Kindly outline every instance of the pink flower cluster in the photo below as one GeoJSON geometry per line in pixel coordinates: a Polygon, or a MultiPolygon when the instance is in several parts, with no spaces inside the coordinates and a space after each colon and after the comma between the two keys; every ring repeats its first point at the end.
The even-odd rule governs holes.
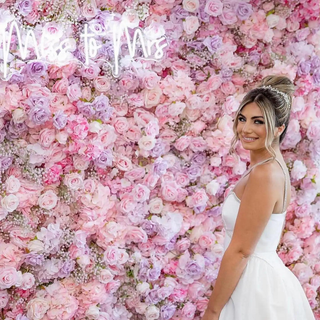
{"type": "Polygon", "coordinates": [[[46,320],[201,319],[217,276],[223,252],[224,231],[221,216],[221,205],[227,192],[245,170],[250,155],[237,145],[237,159],[228,154],[232,136],[232,119],[246,91],[255,86],[267,74],[285,74],[293,80],[297,89],[293,101],[291,119],[282,150],[291,174],[292,200],[287,215],[285,229],[278,250],[280,257],[299,279],[316,316],[320,320],[320,262],[320,170],[320,24],[319,3],[315,0],[262,2],[258,1],[183,0],[130,1],[111,0],[71,1],[66,7],[63,1],[11,0],[0,3],[0,30],[16,15],[16,19],[33,28],[39,36],[39,26],[44,25],[45,39],[44,46],[49,46],[53,36],[70,47],[70,55],[78,61],[56,64],[36,60],[33,51],[25,60],[20,56],[16,35],[12,38],[8,63],[11,78],[0,81],[0,305],[5,320],[46,320]],[[137,59],[132,59],[125,50],[126,36],[121,37],[123,55],[119,57],[121,69],[119,78],[113,77],[108,62],[113,63],[114,49],[110,41],[111,27],[124,19],[132,28],[141,27],[150,41],[165,33],[168,44],[165,58],[160,61],[141,59],[141,48],[136,49],[137,59]],[[90,66],[84,66],[85,47],[69,39],[82,32],[85,24],[98,42],[97,59],[90,60],[90,66]]]}

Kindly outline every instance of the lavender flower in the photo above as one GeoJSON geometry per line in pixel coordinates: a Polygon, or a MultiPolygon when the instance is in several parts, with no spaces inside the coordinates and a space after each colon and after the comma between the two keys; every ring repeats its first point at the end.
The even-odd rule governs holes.
{"type": "Polygon", "coordinates": [[[145,220],[142,225],[141,227],[142,227],[149,236],[154,235],[158,232],[158,224],[157,224],[154,222],[150,220],[145,220]]]}
{"type": "Polygon", "coordinates": [[[240,2],[236,4],[235,11],[238,18],[243,21],[248,19],[251,15],[253,11],[252,9],[252,5],[248,3],[244,2],[240,2]]]}
{"type": "Polygon", "coordinates": [[[229,81],[231,80],[233,73],[234,72],[230,69],[226,68],[222,68],[221,71],[220,75],[224,82],[229,81]]]}
{"type": "Polygon", "coordinates": [[[44,262],[45,259],[44,259],[43,255],[41,255],[33,253],[26,254],[24,262],[28,265],[37,266],[42,266],[44,262]]]}
{"type": "Polygon", "coordinates": [[[51,113],[49,109],[48,108],[40,107],[34,107],[30,109],[29,114],[29,119],[36,125],[41,125],[48,121],[51,115],[51,113]]]}
{"type": "Polygon", "coordinates": [[[66,126],[67,122],[67,118],[66,114],[63,113],[63,111],[59,110],[55,115],[53,118],[53,124],[56,128],[60,130],[64,128],[66,126]]]}
{"type": "Polygon", "coordinates": [[[27,16],[28,14],[32,12],[33,2],[34,1],[28,0],[23,0],[19,2],[18,1],[17,7],[19,11],[19,13],[23,15],[23,16],[27,16]]]}
{"type": "Polygon", "coordinates": [[[320,59],[319,57],[315,55],[316,56],[314,56],[310,59],[311,65],[311,69],[313,70],[319,67],[320,67],[320,59]]]}
{"type": "Polygon", "coordinates": [[[98,112],[105,111],[109,106],[109,98],[102,94],[99,95],[101,96],[96,97],[93,103],[93,107],[97,113],[98,112]]]}
{"type": "Polygon", "coordinates": [[[206,159],[206,157],[205,153],[201,152],[198,152],[197,154],[196,152],[192,158],[192,160],[195,164],[199,165],[203,165],[205,163],[206,159]]]}
{"type": "Polygon", "coordinates": [[[112,166],[113,156],[112,151],[108,149],[103,151],[102,151],[100,155],[95,161],[95,165],[100,168],[105,168],[107,166],[112,166]]]}
{"type": "Polygon", "coordinates": [[[16,74],[13,74],[10,78],[8,82],[11,84],[17,84],[19,85],[25,82],[25,77],[24,75],[19,73],[14,73],[16,74]]]}
{"type": "Polygon", "coordinates": [[[36,107],[49,108],[49,99],[47,97],[39,95],[31,95],[27,101],[27,104],[31,107],[36,107]]]}
{"type": "Polygon", "coordinates": [[[158,157],[162,156],[165,152],[166,150],[166,146],[162,139],[160,137],[159,140],[158,138],[154,147],[151,151],[151,156],[154,157],[158,157]]]}
{"type": "Polygon", "coordinates": [[[157,280],[160,276],[161,272],[161,267],[157,266],[153,266],[153,268],[148,270],[147,273],[148,279],[149,281],[153,281],[157,280]]]}
{"type": "Polygon", "coordinates": [[[318,67],[318,68],[314,70],[312,77],[313,80],[316,85],[320,85],[320,67],[318,67]]]}
{"type": "Polygon", "coordinates": [[[35,79],[33,78],[38,78],[45,75],[47,71],[47,67],[44,63],[37,61],[29,63],[28,63],[25,70],[26,70],[26,73],[30,78],[35,79]]]}
{"type": "Polygon", "coordinates": [[[12,165],[13,159],[12,157],[2,156],[0,156],[0,170],[4,171],[5,170],[6,170],[12,165]]]}
{"type": "Polygon", "coordinates": [[[188,168],[185,171],[185,172],[188,176],[191,182],[192,181],[193,181],[198,178],[201,174],[201,169],[198,165],[194,164],[192,165],[188,168]]]}
{"type": "Polygon", "coordinates": [[[64,263],[59,271],[59,277],[68,277],[74,269],[75,267],[75,261],[73,260],[68,260],[64,262],[64,263]]]}
{"type": "Polygon", "coordinates": [[[308,75],[310,73],[311,67],[311,61],[307,61],[301,60],[303,61],[300,61],[298,66],[298,70],[297,72],[299,76],[306,75],[308,75]]]}
{"type": "Polygon", "coordinates": [[[195,279],[200,277],[203,271],[203,270],[195,260],[192,260],[188,262],[185,268],[186,272],[187,272],[188,276],[195,279]]]}
{"type": "Polygon", "coordinates": [[[77,104],[78,111],[84,116],[89,119],[93,119],[94,115],[95,115],[95,111],[93,107],[92,103],[80,101],[78,101],[77,104]]]}
{"type": "Polygon", "coordinates": [[[222,43],[222,39],[219,35],[215,35],[211,37],[207,37],[203,42],[203,43],[208,49],[211,53],[214,53],[221,47],[222,43]]]}
{"type": "Polygon", "coordinates": [[[153,169],[154,173],[155,173],[160,176],[166,173],[167,167],[168,169],[168,165],[167,161],[159,157],[160,158],[157,158],[153,165],[153,169]]]}
{"type": "MultiPolygon", "coordinates": [[[[147,297],[146,298],[146,302],[153,304],[155,304],[161,301],[161,297],[160,299],[157,292],[158,290],[158,288],[157,288],[150,290],[150,291],[147,297]]],[[[156,287],[158,287],[157,285],[156,287]]]]}
{"type": "Polygon", "coordinates": [[[25,123],[25,122],[20,123],[16,123],[11,119],[9,123],[6,124],[6,136],[8,140],[11,140],[16,139],[20,137],[22,133],[26,132],[28,129],[28,128],[25,123]]]}
{"type": "Polygon", "coordinates": [[[163,320],[168,320],[172,318],[176,310],[176,306],[173,304],[169,304],[161,307],[160,312],[160,319],[163,320]]]}

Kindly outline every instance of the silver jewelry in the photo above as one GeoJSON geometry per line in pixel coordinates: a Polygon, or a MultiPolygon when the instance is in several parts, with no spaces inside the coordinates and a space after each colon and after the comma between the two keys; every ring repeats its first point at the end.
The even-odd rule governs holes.
{"type": "Polygon", "coordinates": [[[260,88],[269,89],[274,92],[276,92],[276,93],[281,95],[285,101],[288,106],[290,106],[290,100],[288,94],[285,93],[280,91],[277,89],[269,85],[265,86],[261,86],[260,88]]]}

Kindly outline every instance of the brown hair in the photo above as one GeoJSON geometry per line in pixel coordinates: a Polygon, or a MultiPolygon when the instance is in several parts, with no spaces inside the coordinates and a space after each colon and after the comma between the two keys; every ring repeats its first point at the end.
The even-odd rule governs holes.
{"type": "Polygon", "coordinates": [[[265,119],[267,135],[265,142],[266,149],[275,157],[275,152],[271,145],[274,140],[275,129],[285,124],[285,130],[280,134],[279,143],[282,142],[286,134],[289,122],[292,100],[292,96],[295,90],[295,88],[291,80],[284,76],[276,76],[275,75],[266,77],[262,80],[262,84],[258,87],[248,92],[243,99],[236,113],[233,128],[234,136],[231,142],[230,153],[235,153],[235,145],[239,139],[237,131],[238,120],[238,116],[244,106],[250,103],[255,102],[260,108],[265,119]]]}

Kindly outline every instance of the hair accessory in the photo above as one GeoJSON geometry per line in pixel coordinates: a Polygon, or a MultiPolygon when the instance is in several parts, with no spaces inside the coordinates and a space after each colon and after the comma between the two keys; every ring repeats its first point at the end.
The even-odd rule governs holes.
{"type": "Polygon", "coordinates": [[[269,89],[274,92],[276,92],[276,93],[281,95],[285,101],[288,106],[290,106],[290,100],[288,94],[285,93],[280,91],[277,89],[269,85],[265,86],[261,86],[260,88],[269,89]]]}

